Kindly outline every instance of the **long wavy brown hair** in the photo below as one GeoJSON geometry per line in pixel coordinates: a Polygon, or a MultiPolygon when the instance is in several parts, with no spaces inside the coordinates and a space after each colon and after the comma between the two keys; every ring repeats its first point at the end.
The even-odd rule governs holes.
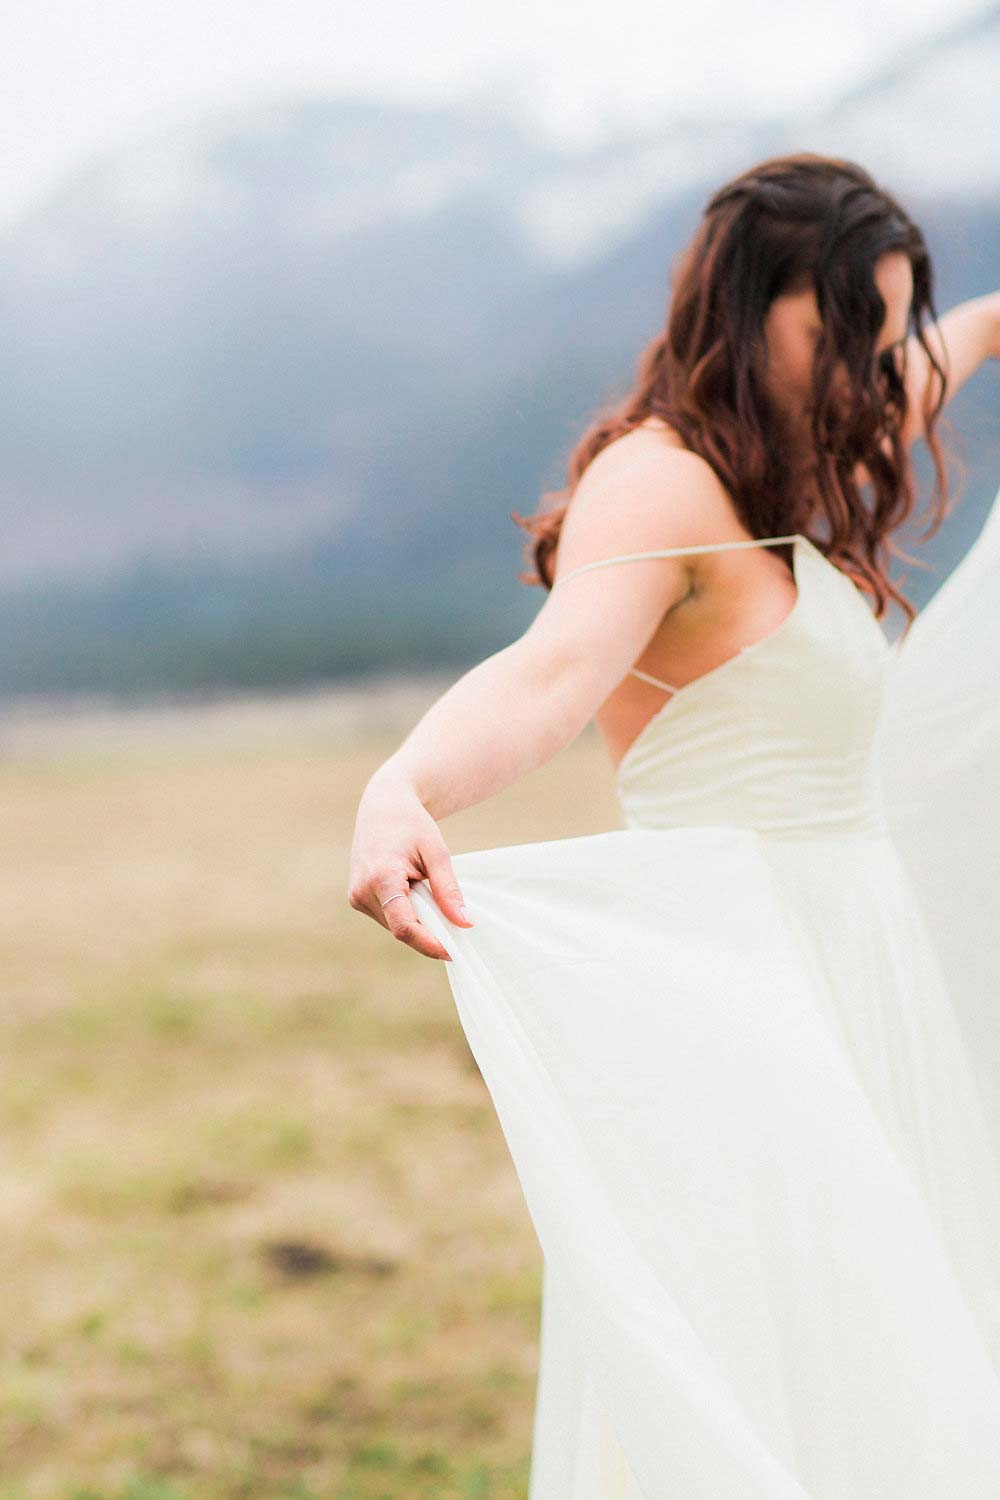
{"type": "Polygon", "coordinates": [[[914,287],[909,326],[928,356],[932,373],[925,392],[922,433],[933,458],[935,479],[925,540],[936,532],[950,510],[945,460],[936,429],[945,394],[945,374],[924,337],[925,323],[937,323],[931,262],[923,235],[899,203],[855,162],[804,152],[770,158],[733,178],[710,197],[693,237],[670,268],[671,295],[666,325],[641,353],[635,389],[600,410],[568,458],[566,489],[543,493],[539,511],[529,518],[511,511],[511,518],[531,535],[527,553],[536,570],[519,580],[552,588],[552,561],[570,499],[583,472],[605,445],[651,418],[663,418],[716,472],[747,532],[756,537],[823,531],[809,539],[874,598],[879,619],[894,599],[911,622],[917,611],[886,573],[884,553],[923,567],[889,536],[915,509],[913,466],[900,436],[908,409],[904,377],[893,351],[874,356],[887,309],[874,277],[875,263],[888,251],[904,251],[910,259],[914,287]],[[788,457],[787,418],[769,397],[761,376],[764,319],[773,298],[812,286],[823,325],[814,363],[811,438],[815,453],[817,494],[796,495],[788,457]],[[852,399],[838,400],[834,369],[843,360],[852,399]],[[857,465],[864,464],[872,496],[864,498],[854,478],[857,465]]]}

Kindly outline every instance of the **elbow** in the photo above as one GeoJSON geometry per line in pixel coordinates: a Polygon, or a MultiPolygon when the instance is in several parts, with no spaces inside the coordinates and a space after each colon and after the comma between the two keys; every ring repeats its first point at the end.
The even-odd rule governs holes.
{"type": "Polygon", "coordinates": [[[551,643],[532,642],[527,635],[522,638],[525,690],[533,695],[533,699],[544,706],[545,718],[550,725],[556,751],[574,741],[592,720],[616,684],[607,681],[607,663],[598,663],[582,642],[561,648],[551,643]]]}

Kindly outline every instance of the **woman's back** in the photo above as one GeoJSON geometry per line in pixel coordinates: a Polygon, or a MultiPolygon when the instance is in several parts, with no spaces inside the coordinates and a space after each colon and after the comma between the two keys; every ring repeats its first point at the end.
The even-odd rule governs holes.
{"type": "Polygon", "coordinates": [[[671,692],[708,673],[777,629],[795,606],[796,592],[790,547],[745,548],[747,534],[717,476],[703,459],[689,449],[664,424],[659,428],[638,427],[608,445],[583,477],[563,523],[555,585],[579,570],[576,558],[599,559],[606,551],[618,551],[603,539],[631,524],[608,514],[624,507],[646,514],[634,529],[637,536],[658,531],[664,538],[691,537],[691,547],[673,546],[675,554],[685,554],[685,581],[630,670],[593,716],[613,762],[618,764],[661,705],[664,690],[671,692]],[[659,513],[652,529],[646,518],[659,513]]]}

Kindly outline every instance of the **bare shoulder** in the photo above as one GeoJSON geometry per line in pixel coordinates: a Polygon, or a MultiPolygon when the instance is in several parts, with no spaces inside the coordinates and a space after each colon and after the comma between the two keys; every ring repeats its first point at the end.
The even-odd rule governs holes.
{"type": "Polygon", "coordinates": [[[709,462],[682,444],[673,429],[645,426],[633,429],[614,440],[595,456],[578,482],[563,523],[558,551],[559,572],[601,557],[632,551],[686,547],[732,539],[744,534],[728,493],[709,462]]]}

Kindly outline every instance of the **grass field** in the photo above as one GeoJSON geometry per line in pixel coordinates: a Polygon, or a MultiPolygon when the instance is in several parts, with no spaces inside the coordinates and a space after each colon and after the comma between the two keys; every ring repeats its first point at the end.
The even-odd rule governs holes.
{"type": "MultiPolygon", "coordinates": [[[[496,1116],[456,1016],[444,964],[419,956],[346,904],[347,856],[363,783],[435,693],[422,687],[141,713],[106,712],[8,721],[0,740],[0,938],[4,974],[0,1095],[0,1262],[4,1300],[0,1368],[0,1500],[524,1500],[537,1359],[540,1253],[496,1116]]],[[[590,730],[555,761],[500,796],[441,825],[452,851],[618,827],[605,756],[590,730]]]]}

